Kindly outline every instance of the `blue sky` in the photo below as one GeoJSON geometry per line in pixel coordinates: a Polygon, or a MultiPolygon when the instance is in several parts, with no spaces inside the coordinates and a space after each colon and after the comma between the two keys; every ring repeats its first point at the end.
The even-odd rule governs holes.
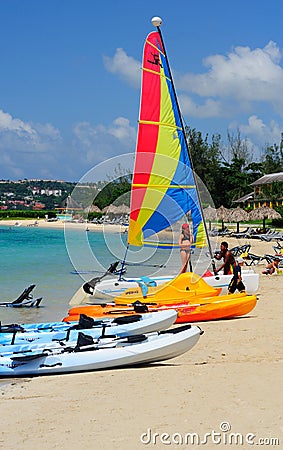
{"type": "Polygon", "coordinates": [[[224,148],[227,143],[227,129],[232,133],[240,132],[246,139],[256,161],[265,146],[280,143],[283,107],[282,29],[283,5],[282,0],[236,0],[161,1],[106,0],[99,2],[88,0],[0,0],[0,179],[16,180],[26,178],[61,179],[68,181],[77,181],[93,168],[110,158],[134,151],[139,105],[140,71],[143,46],[146,35],[153,30],[151,18],[157,15],[163,18],[162,31],[185,123],[211,137],[213,133],[221,133],[224,148]]]}

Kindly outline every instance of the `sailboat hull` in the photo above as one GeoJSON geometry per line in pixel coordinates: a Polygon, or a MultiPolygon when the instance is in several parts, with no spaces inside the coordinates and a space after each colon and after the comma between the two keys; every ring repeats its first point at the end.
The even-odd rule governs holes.
{"type": "MultiPolygon", "coordinates": [[[[73,306],[81,304],[90,304],[105,303],[114,301],[114,298],[120,295],[129,288],[134,289],[138,288],[140,280],[139,278],[123,278],[121,281],[116,278],[112,278],[107,280],[103,280],[95,286],[93,295],[87,294],[82,287],[77,291],[70,301],[69,304],[73,306]]],[[[244,285],[245,285],[247,294],[254,294],[258,291],[259,283],[259,275],[251,270],[242,270],[242,276],[244,285]]],[[[231,275],[216,274],[217,276],[212,275],[204,278],[207,284],[215,288],[222,288],[222,294],[227,293],[228,287],[231,280],[231,275]]],[[[151,277],[151,280],[155,282],[159,286],[172,280],[173,276],[167,275],[169,276],[151,277]]]]}

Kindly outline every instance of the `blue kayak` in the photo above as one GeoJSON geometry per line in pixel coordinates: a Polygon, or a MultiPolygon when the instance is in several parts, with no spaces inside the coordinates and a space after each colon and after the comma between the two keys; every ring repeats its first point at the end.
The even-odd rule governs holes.
{"type": "Polygon", "coordinates": [[[77,341],[79,331],[88,334],[93,338],[97,338],[106,335],[124,336],[163,330],[169,328],[175,321],[178,313],[174,310],[165,310],[163,311],[143,314],[118,317],[111,319],[105,319],[97,321],[89,317],[85,316],[82,318],[86,321],[81,321],[76,325],[71,325],[68,329],[47,331],[40,330],[34,331],[18,331],[3,333],[0,334],[0,352],[1,354],[13,351],[21,351],[24,344],[25,351],[35,346],[35,344],[40,344],[52,343],[56,344],[69,343],[66,345],[71,345],[77,341]]]}

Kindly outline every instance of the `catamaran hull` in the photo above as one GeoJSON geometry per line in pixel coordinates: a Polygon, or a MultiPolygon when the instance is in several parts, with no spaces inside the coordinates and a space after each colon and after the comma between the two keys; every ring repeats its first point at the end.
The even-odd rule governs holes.
{"type": "MultiPolygon", "coordinates": [[[[259,274],[249,270],[242,270],[242,276],[243,282],[246,288],[246,292],[249,294],[254,294],[258,291],[259,283],[259,274]]],[[[222,288],[222,293],[227,293],[229,284],[231,280],[232,276],[230,275],[217,274],[217,276],[212,276],[204,277],[205,281],[211,286],[215,287],[222,288]]]]}
{"type": "Polygon", "coordinates": [[[0,377],[7,377],[56,374],[84,371],[89,371],[105,369],[111,369],[119,367],[163,361],[174,358],[188,351],[197,343],[202,332],[200,328],[196,326],[174,333],[170,332],[162,334],[157,334],[149,335],[145,341],[133,344],[118,344],[113,348],[101,348],[96,350],[68,353],[45,355],[35,355],[33,360],[30,354],[25,360],[25,355],[14,357],[0,357],[0,377]]]}
{"type": "MultiPolygon", "coordinates": [[[[106,303],[114,300],[114,298],[122,294],[126,289],[133,288],[138,288],[139,284],[138,282],[139,278],[124,279],[120,281],[115,278],[103,280],[95,286],[93,295],[90,295],[84,292],[83,287],[79,289],[69,303],[71,305],[88,304],[100,302],[101,303],[106,303]]],[[[243,270],[242,272],[243,284],[244,282],[247,294],[254,294],[258,291],[259,283],[259,274],[249,270],[243,270]]],[[[208,276],[204,278],[209,285],[216,288],[222,288],[222,292],[223,294],[227,293],[228,287],[231,280],[231,275],[216,274],[218,276],[208,276]]],[[[173,279],[173,276],[168,276],[164,277],[157,277],[159,278],[151,277],[151,279],[159,286],[163,283],[165,283],[173,279]]]]}

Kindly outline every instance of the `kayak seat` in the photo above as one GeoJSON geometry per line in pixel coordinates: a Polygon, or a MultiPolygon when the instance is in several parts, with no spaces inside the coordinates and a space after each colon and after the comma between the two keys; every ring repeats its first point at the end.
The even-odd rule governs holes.
{"type": "Polygon", "coordinates": [[[157,333],[162,334],[166,334],[170,333],[172,334],[176,334],[183,331],[187,330],[191,328],[191,326],[192,325],[189,324],[185,325],[178,327],[167,330],[160,331],[157,333]]]}
{"type": "Polygon", "coordinates": [[[88,316],[84,314],[80,314],[79,321],[77,325],[73,327],[76,329],[89,329],[102,324],[104,322],[100,320],[100,321],[95,320],[91,317],[88,316]]]}
{"type": "Polygon", "coordinates": [[[115,318],[112,322],[118,325],[122,325],[125,324],[134,323],[140,321],[142,317],[141,315],[127,315],[129,316],[124,316],[115,318]]]}
{"type": "Polygon", "coordinates": [[[147,336],[143,335],[145,334],[139,334],[141,335],[136,335],[128,336],[127,339],[127,343],[137,343],[142,342],[146,340],[147,340],[147,336]]]}
{"type": "Polygon", "coordinates": [[[81,347],[89,346],[94,344],[94,340],[93,340],[92,336],[87,335],[81,332],[79,332],[78,335],[76,346],[75,345],[74,352],[84,351],[83,350],[81,347]]]}
{"type": "Polygon", "coordinates": [[[141,303],[140,301],[137,301],[132,304],[134,308],[134,311],[137,313],[144,313],[148,312],[148,308],[146,304],[141,303]]]}

